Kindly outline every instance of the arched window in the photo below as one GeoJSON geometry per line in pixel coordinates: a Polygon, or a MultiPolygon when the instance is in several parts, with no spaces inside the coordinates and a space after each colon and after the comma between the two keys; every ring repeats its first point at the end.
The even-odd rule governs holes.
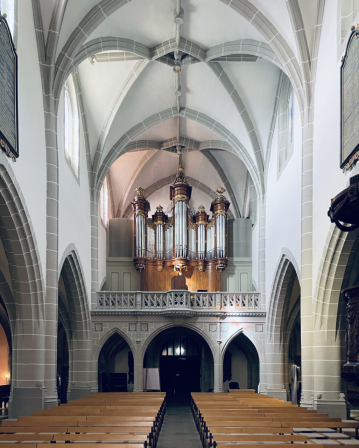
{"type": "Polygon", "coordinates": [[[12,35],[14,39],[15,25],[15,0],[0,0],[0,8],[1,14],[7,14],[7,15],[6,19],[12,35]]]}
{"type": "Polygon", "coordinates": [[[293,89],[291,89],[290,92],[289,100],[288,105],[288,145],[292,145],[293,143],[293,97],[293,89]]]}
{"type": "Polygon", "coordinates": [[[288,77],[284,75],[281,83],[278,107],[278,175],[280,175],[293,153],[294,147],[294,92],[292,86],[288,77]]]}
{"type": "Polygon", "coordinates": [[[78,177],[79,169],[79,118],[75,88],[72,76],[71,74],[65,83],[64,92],[64,143],[65,157],[77,178],[78,177]]]}
{"type": "Polygon", "coordinates": [[[107,227],[108,221],[108,187],[107,180],[105,177],[105,179],[100,192],[100,212],[102,223],[103,223],[105,227],[107,227]]]}
{"type": "Polygon", "coordinates": [[[199,352],[197,347],[193,339],[185,336],[179,336],[170,339],[165,343],[162,349],[162,356],[199,356],[199,352]]]}

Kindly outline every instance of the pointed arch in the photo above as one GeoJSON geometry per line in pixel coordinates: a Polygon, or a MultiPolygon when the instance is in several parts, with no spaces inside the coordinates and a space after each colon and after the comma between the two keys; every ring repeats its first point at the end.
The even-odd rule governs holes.
{"type": "Polygon", "coordinates": [[[283,332],[286,324],[289,302],[296,276],[300,282],[300,271],[293,255],[288,248],[283,248],[275,273],[271,291],[267,320],[267,339],[273,343],[283,343],[283,332]]]}
{"type": "Polygon", "coordinates": [[[98,362],[98,360],[100,353],[102,349],[106,343],[114,334],[118,334],[120,336],[126,341],[129,346],[134,357],[135,357],[136,349],[131,340],[128,336],[124,331],[117,327],[115,327],[103,335],[96,345],[93,345],[92,352],[92,360],[96,362],[98,362]]]}
{"type": "Polygon", "coordinates": [[[260,174],[254,162],[246,149],[239,140],[222,125],[206,115],[194,110],[186,108],[182,108],[178,114],[177,108],[171,108],[152,115],[145,120],[133,127],[120,138],[107,154],[102,163],[101,167],[96,175],[95,190],[95,201],[97,202],[104,178],[113,162],[129,148],[127,145],[132,142],[139,135],[156,124],[177,116],[198,122],[213,130],[224,137],[226,141],[230,146],[233,153],[239,157],[244,163],[250,173],[259,196],[264,192],[264,186],[260,174]]]}
{"type": "Polygon", "coordinates": [[[231,343],[238,335],[243,334],[251,343],[254,347],[257,352],[260,363],[260,364],[265,362],[265,356],[261,347],[258,343],[258,342],[251,332],[249,332],[242,327],[231,335],[226,341],[222,347],[221,350],[221,356],[223,361],[224,357],[226,351],[231,343]]]}
{"type": "Polygon", "coordinates": [[[68,310],[63,303],[59,303],[59,314],[63,318],[66,325],[65,329],[68,337],[69,353],[69,399],[73,400],[89,394],[91,390],[91,319],[86,289],[84,280],[82,267],[74,244],[70,244],[65,250],[63,254],[59,271],[64,283],[66,292],[68,310]]]}
{"type": "Polygon", "coordinates": [[[152,333],[149,336],[146,340],[141,349],[142,357],[144,357],[146,351],[150,344],[158,335],[167,330],[173,328],[179,328],[183,327],[192,330],[204,339],[212,353],[213,359],[216,359],[216,345],[214,341],[210,339],[210,338],[205,332],[200,329],[195,325],[191,324],[185,322],[180,325],[171,322],[164,325],[158,328],[152,333]]]}

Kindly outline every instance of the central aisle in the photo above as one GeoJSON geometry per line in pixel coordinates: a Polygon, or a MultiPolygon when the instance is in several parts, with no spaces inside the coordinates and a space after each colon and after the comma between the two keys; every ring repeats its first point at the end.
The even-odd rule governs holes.
{"type": "Polygon", "coordinates": [[[189,448],[202,448],[202,446],[199,435],[196,428],[190,407],[190,395],[178,395],[176,396],[167,396],[166,398],[167,402],[166,411],[158,442],[157,448],[177,448],[183,446],[189,448]]]}

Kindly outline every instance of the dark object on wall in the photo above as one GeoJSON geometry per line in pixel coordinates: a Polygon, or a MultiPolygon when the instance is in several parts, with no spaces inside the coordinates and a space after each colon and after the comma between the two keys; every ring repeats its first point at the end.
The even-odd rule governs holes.
{"type": "Polygon", "coordinates": [[[231,357],[232,359],[232,354],[228,351],[227,350],[224,357],[223,368],[223,382],[230,381],[232,377],[232,362],[231,357]]]}
{"type": "Polygon", "coordinates": [[[350,178],[350,183],[349,187],[342,191],[331,200],[331,205],[328,211],[328,215],[332,223],[333,221],[341,231],[348,232],[355,230],[359,227],[359,175],[356,175],[350,178]],[[345,226],[341,223],[351,224],[351,226],[345,226]]]}
{"type": "Polygon", "coordinates": [[[132,351],[130,350],[128,353],[128,362],[129,374],[128,382],[129,384],[133,384],[134,382],[134,360],[132,351]]]}
{"type": "Polygon", "coordinates": [[[127,373],[109,373],[108,380],[108,391],[111,392],[127,392],[127,373]]]}
{"type": "Polygon", "coordinates": [[[355,164],[359,157],[359,123],[357,118],[359,111],[359,73],[357,68],[359,63],[359,29],[352,26],[352,32],[348,41],[345,54],[342,59],[341,74],[341,147],[340,166],[344,171],[349,169],[355,164]]]}
{"type": "Polygon", "coordinates": [[[60,403],[67,403],[67,395],[68,381],[69,367],[67,364],[63,364],[62,366],[61,364],[61,376],[58,380],[58,394],[60,401],[60,403]]]}
{"type": "Polygon", "coordinates": [[[7,404],[8,404],[10,395],[10,390],[11,386],[9,385],[1,385],[0,388],[0,404],[3,403],[4,403],[5,408],[7,404]]]}
{"type": "MultiPolygon", "coordinates": [[[[346,342],[346,354],[347,362],[342,367],[342,378],[348,382],[355,381],[359,382],[359,286],[353,286],[343,290],[344,299],[346,303],[347,317],[346,342]]],[[[347,400],[353,405],[359,405],[359,387],[349,387],[347,393],[347,400]]]]}
{"type": "Polygon", "coordinates": [[[240,389],[238,382],[230,382],[229,385],[229,389],[240,389]]]}
{"type": "Polygon", "coordinates": [[[15,161],[19,157],[18,138],[18,82],[17,55],[10,31],[5,17],[0,15],[0,105],[0,149],[15,161]]]}

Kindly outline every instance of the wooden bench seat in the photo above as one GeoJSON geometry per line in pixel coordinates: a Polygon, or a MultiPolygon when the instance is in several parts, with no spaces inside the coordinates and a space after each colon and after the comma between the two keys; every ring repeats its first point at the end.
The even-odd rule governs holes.
{"type": "Polygon", "coordinates": [[[96,442],[123,443],[140,442],[144,443],[147,439],[147,435],[140,435],[126,434],[57,434],[52,437],[54,441],[63,443],[68,442],[96,442]]]}
{"type": "Polygon", "coordinates": [[[1,447],[3,442],[15,442],[22,443],[31,441],[32,442],[50,442],[54,439],[54,434],[0,434],[0,445],[1,447]]]}
{"type": "Polygon", "coordinates": [[[67,432],[67,426],[60,427],[44,426],[37,426],[39,427],[34,426],[28,427],[24,426],[7,426],[3,425],[1,426],[0,427],[0,434],[12,434],[17,433],[15,434],[27,433],[27,434],[31,433],[35,434],[44,433],[48,433],[52,434],[57,433],[63,433],[67,432]]]}
{"type": "Polygon", "coordinates": [[[245,427],[236,427],[235,424],[232,426],[212,426],[208,428],[212,434],[228,434],[245,433],[249,433],[249,434],[253,433],[258,434],[262,433],[269,434],[293,434],[294,432],[293,428],[265,428],[251,427],[253,428],[245,427]]]}
{"type": "Polygon", "coordinates": [[[307,436],[301,435],[263,435],[253,434],[249,435],[237,434],[225,434],[221,435],[219,434],[214,437],[217,444],[221,442],[280,442],[284,443],[293,442],[307,442],[308,440],[307,436]]]}
{"type": "MultiPolygon", "coordinates": [[[[303,445],[303,441],[298,443],[272,443],[268,444],[262,443],[241,444],[236,446],[240,446],[240,448],[262,448],[266,446],[269,448],[284,448],[289,447],[293,448],[300,447],[302,448],[307,446],[308,445],[303,445]]],[[[232,448],[237,445],[222,443],[217,444],[216,441],[213,446],[215,448],[232,448]]],[[[326,448],[321,444],[317,444],[319,445],[315,445],[315,448],[326,448]]]]}

